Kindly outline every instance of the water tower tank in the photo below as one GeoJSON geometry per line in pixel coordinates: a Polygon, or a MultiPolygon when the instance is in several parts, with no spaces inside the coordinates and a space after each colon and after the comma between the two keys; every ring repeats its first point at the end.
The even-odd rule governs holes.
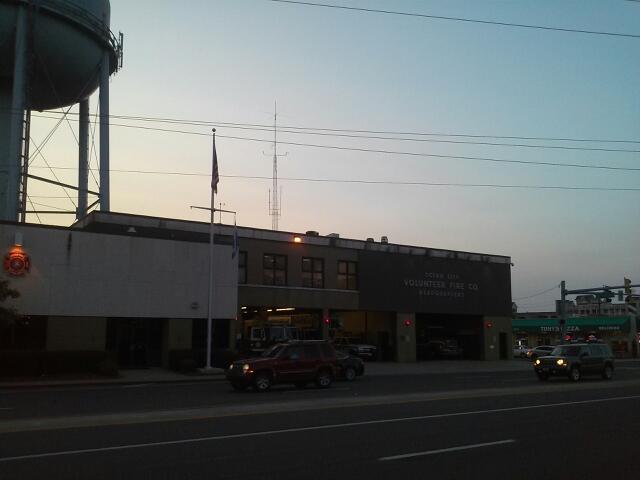
{"type": "Polygon", "coordinates": [[[42,110],[62,107],[79,102],[97,89],[103,52],[107,49],[111,54],[111,74],[117,67],[117,44],[109,29],[110,13],[110,4],[108,0],[44,0],[25,2],[10,0],[0,0],[0,77],[3,87],[1,92],[6,93],[8,84],[12,82],[15,63],[15,35],[19,7],[26,5],[31,11],[31,17],[26,20],[33,26],[31,69],[28,86],[31,90],[29,102],[32,110],[42,110]]]}
{"type": "Polygon", "coordinates": [[[0,165],[0,218],[10,220],[15,218],[13,197],[19,194],[19,178],[15,179],[16,169],[19,177],[22,168],[20,162],[25,111],[51,109],[69,106],[87,99],[109,75],[118,69],[121,58],[121,44],[110,31],[110,0],[0,0],[0,165]]]}

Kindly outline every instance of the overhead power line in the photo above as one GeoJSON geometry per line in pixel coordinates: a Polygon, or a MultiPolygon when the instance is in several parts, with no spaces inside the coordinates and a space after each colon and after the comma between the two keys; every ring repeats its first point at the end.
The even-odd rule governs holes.
{"type": "MultiPolygon", "coordinates": [[[[285,141],[279,141],[280,144],[285,145],[365,153],[374,153],[381,154],[443,159],[452,159],[507,164],[533,165],[541,166],[607,170],[614,171],[640,171],[639,167],[624,167],[605,165],[596,165],[576,163],[564,163],[545,161],[503,159],[488,157],[437,154],[427,153],[353,147],[285,141]]],[[[109,125],[142,130],[210,137],[210,133],[199,132],[135,125],[115,123],[110,122],[109,125]]],[[[272,140],[249,137],[243,137],[217,134],[215,138],[222,138],[241,141],[268,143],[272,140]]]]}
{"type": "Polygon", "coordinates": [[[550,292],[561,287],[560,286],[559,284],[552,287],[543,291],[530,295],[512,299],[515,301],[533,298],[537,297],[550,292]]]}
{"type": "MultiPolygon", "coordinates": [[[[298,182],[349,184],[412,186],[457,187],[491,188],[512,189],[534,189],[557,190],[590,191],[640,192],[640,188],[614,187],[603,187],[595,186],[589,187],[554,185],[538,185],[463,183],[441,182],[406,181],[325,178],[311,177],[279,177],[280,180],[298,182]]],[[[175,171],[122,169],[111,169],[110,172],[115,173],[136,174],[163,175],[193,177],[210,177],[211,173],[175,171]]],[[[220,175],[221,178],[256,180],[272,180],[272,176],[244,175],[220,175]]],[[[76,167],[63,167],[51,166],[50,168],[63,170],[74,170],[76,167]]],[[[49,168],[36,166],[31,168],[49,168]]]]}
{"type": "Polygon", "coordinates": [[[310,2],[291,0],[267,0],[276,3],[283,3],[311,7],[330,8],[355,12],[381,14],[398,16],[411,17],[426,19],[452,21],[508,27],[532,29],[570,33],[575,33],[593,35],[632,38],[636,39],[640,38],[640,34],[633,34],[603,31],[556,27],[528,24],[524,24],[467,18],[433,15],[417,13],[365,8],[334,4],[310,2]]]}
{"type": "MultiPolygon", "coordinates": [[[[557,145],[522,144],[487,142],[460,140],[448,140],[428,138],[418,138],[396,137],[361,134],[335,133],[280,129],[278,133],[335,137],[355,139],[365,139],[410,142],[435,143],[462,145],[473,145],[499,147],[545,149],[572,150],[581,151],[595,151],[613,153],[640,153],[639,149],[621,149],[594,147],[581,147],[557,145]]],[[[267,128],[232,126],[221,127],[224,128],[237,129],[255,131],[273,131],[267,128]]]]}
{"type": "MultiPolygon", "coordinates": [[[[512,136],[454,133],[430,132],[373,130],[349,128],[345,129],[287,125],[283,125],[281,129],[286,130],[300,131],[306,133],[311,131],[360,134],[367,135],[376,135],[413,136],[466,138],[483,139],[526,140],[553,142],[604,143],[623,144],[640,144],[640,140],[581,138],[533,136],[512,136]]],[[[272,131],[273,126],[268,124],[231,122],[206,120],[180,119],[160,117],[151,117],[132,115],[112,115],[108,116],[111,119],[128,120],[197,126],[216,127],[256,127],[256,129],[264,129],[272,131]]],[[[55,118],[42,115],[32,115],[41,118],[55,118]]],[[[58,114],[58,111],[44,111],[49,114],[58,114]]],[[[67,115],[80,115],[76,112],[71,112],[67,115]]]]}
{"type": "MultiPolygon", "coordinates": [[[[640,171],[640,168],[628,167],[622,167],[603,165],[595,165],[572,163],[563,163],[543,161],[530,161],[524,160],[502,159],[487,157],[467,156],[436,154],[432,154],[417,152],[409,152],[392,150],[374,149],[328,145],[295,142],[281,141],[279,143],[286,145],[308,147],[356,152],[421,157],[445,159],[455,159],[484,162],[502,163],[509,164],[533,165],[559,167],[596,169],[626,171],[640,171]]],[[[221,135],[215,135],[219,138],[260,142],[267,142],[267,140],[245,137],[241,137],[221,135]]]]}

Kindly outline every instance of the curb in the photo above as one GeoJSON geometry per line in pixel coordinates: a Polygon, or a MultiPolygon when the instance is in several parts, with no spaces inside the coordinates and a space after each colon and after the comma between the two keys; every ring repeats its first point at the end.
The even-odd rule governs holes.
{"type": "Polygon", "coordinates": [[[41,389],[65,387],[106,386],[134,385],[151,384],[174,384],[200,382],[204,383],[227,380],[225,376],[223,374],[212,376],[204,375],[181,379],[164,379],[150,380],[146,379],[134,380],[97,380],[75,381],[52,381],[47,383],[25,382],[12,382],[0,383],[0,391],[14,389],[41,389]]]}

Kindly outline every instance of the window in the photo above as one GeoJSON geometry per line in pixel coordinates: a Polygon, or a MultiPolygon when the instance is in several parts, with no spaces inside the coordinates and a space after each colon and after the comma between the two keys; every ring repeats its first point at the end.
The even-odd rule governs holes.
{"type": "Polygon", "coordinates": [[[303,346],[304,354],[304,358],[308,360],[316,360],[320,358],[318,347],[317,345],[305,345],[303,346]]]}
{"type": "Polygon", "coordinates": [[[338,268],[337,287],[340,289],[357,290],[357,262],[347,261],[338,261],[338,268]]]}
{"type": "Polygon", "coordinates": [[[284,255],[264,254],[263,259],[263,284],[267,285],[284,286],[287,284],[287,277],[286,273],[287,261],[287,257],[284,255]]]}
{"type": "Polygon", "coordinates": [[[289,359],[290,360],[298,360],[301,358],[302,354],[302,347],[300,346],[289,346],[283,355],[284,357],[289,359]]]}
{"type": "Polygon", "coordinates": [[[324,259],[316,258],[302,257],[302,286],[312,288],[324,288],[324,259]]]}
{"type": "Polygon", "coordinates": [[[247,284],[247,251],[240,251],[238,259],[238,284],[247,284]]]}

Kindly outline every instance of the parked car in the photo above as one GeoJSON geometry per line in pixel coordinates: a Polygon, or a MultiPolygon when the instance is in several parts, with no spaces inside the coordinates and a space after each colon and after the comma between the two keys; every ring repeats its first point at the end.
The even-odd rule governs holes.
{"type": "Polygon", "coordinates": [[[342,351],[361,358],[369,360],[375,359],[377,351],[377,347],[372,345],[361,343],[356,339],[352,337],[336,337],[333,341],[334,347],[338,350],[342,351]]]}
{"type": "Polygon", "coordinates": [[[256,353],[260,353],[266,350],[273,345],[291,340],[296,340],[301,339],[301,332],[296,327],[285,325],[276,325],[272,326],[255,326],[250,328],[249,335],[249,347],[251,352],[256,353]]]}
{"type": "Polygon", "coordinates": [[[234,389],[241,391],[251,386],[258,392],[264,392],[270,389],[272,385],[289,383],[301,388],[313,381],[319,388],[326,388],[330,386],[335,378],[337,365],[336,352],[330,343],[325,341],[291,341],[287,343],[277,344],[267,350],[259,357],[244,359],[232,363],[226,371],[226,377],[234,389]]]}
{"type": "Polygon", "coordinates": [[[566,376],[573,381],[578,381],[583,375],[594,374],[600,375],[605,379],[612,379],[614,368],[614,356],[609,346],[603,343],[573,344],[556,346],[550,355],[542,356],[534,361],[534,370],[540,380],[546,380],[553,375],[566,376]]]}
{"type": "Polygon", "coordinates": [[[364,362],[360,358],[341,351],[336,351],[337,367],[336,373],[337,377],[350,381],[354,381],[358,376],[362,376],[364,373],[364,362]]]}
{"type": "Polygon", "coordinates": [[[526,354],[527,358],[533,361],[539,357],[551,354],[551,353],[555,347],[553,346],[539,346],[529,350],[526,354]]]}
{"type": "Polygon", "coordinates": [[[450,340],[431,340],[423,344],[417,345],[418,357],[426,359],[442,359],[461,358],[464,352],[462,348],[460,348],[456,340],[448,339],[450,340]]]}
{"type": "Polygon", "coordinates": [[[513,351],[513,356],[516,357],[525,358],[527,357],[527,353],[532,350],[531,348],[526,345],[522,344],[514,346],[513,351]]]}

